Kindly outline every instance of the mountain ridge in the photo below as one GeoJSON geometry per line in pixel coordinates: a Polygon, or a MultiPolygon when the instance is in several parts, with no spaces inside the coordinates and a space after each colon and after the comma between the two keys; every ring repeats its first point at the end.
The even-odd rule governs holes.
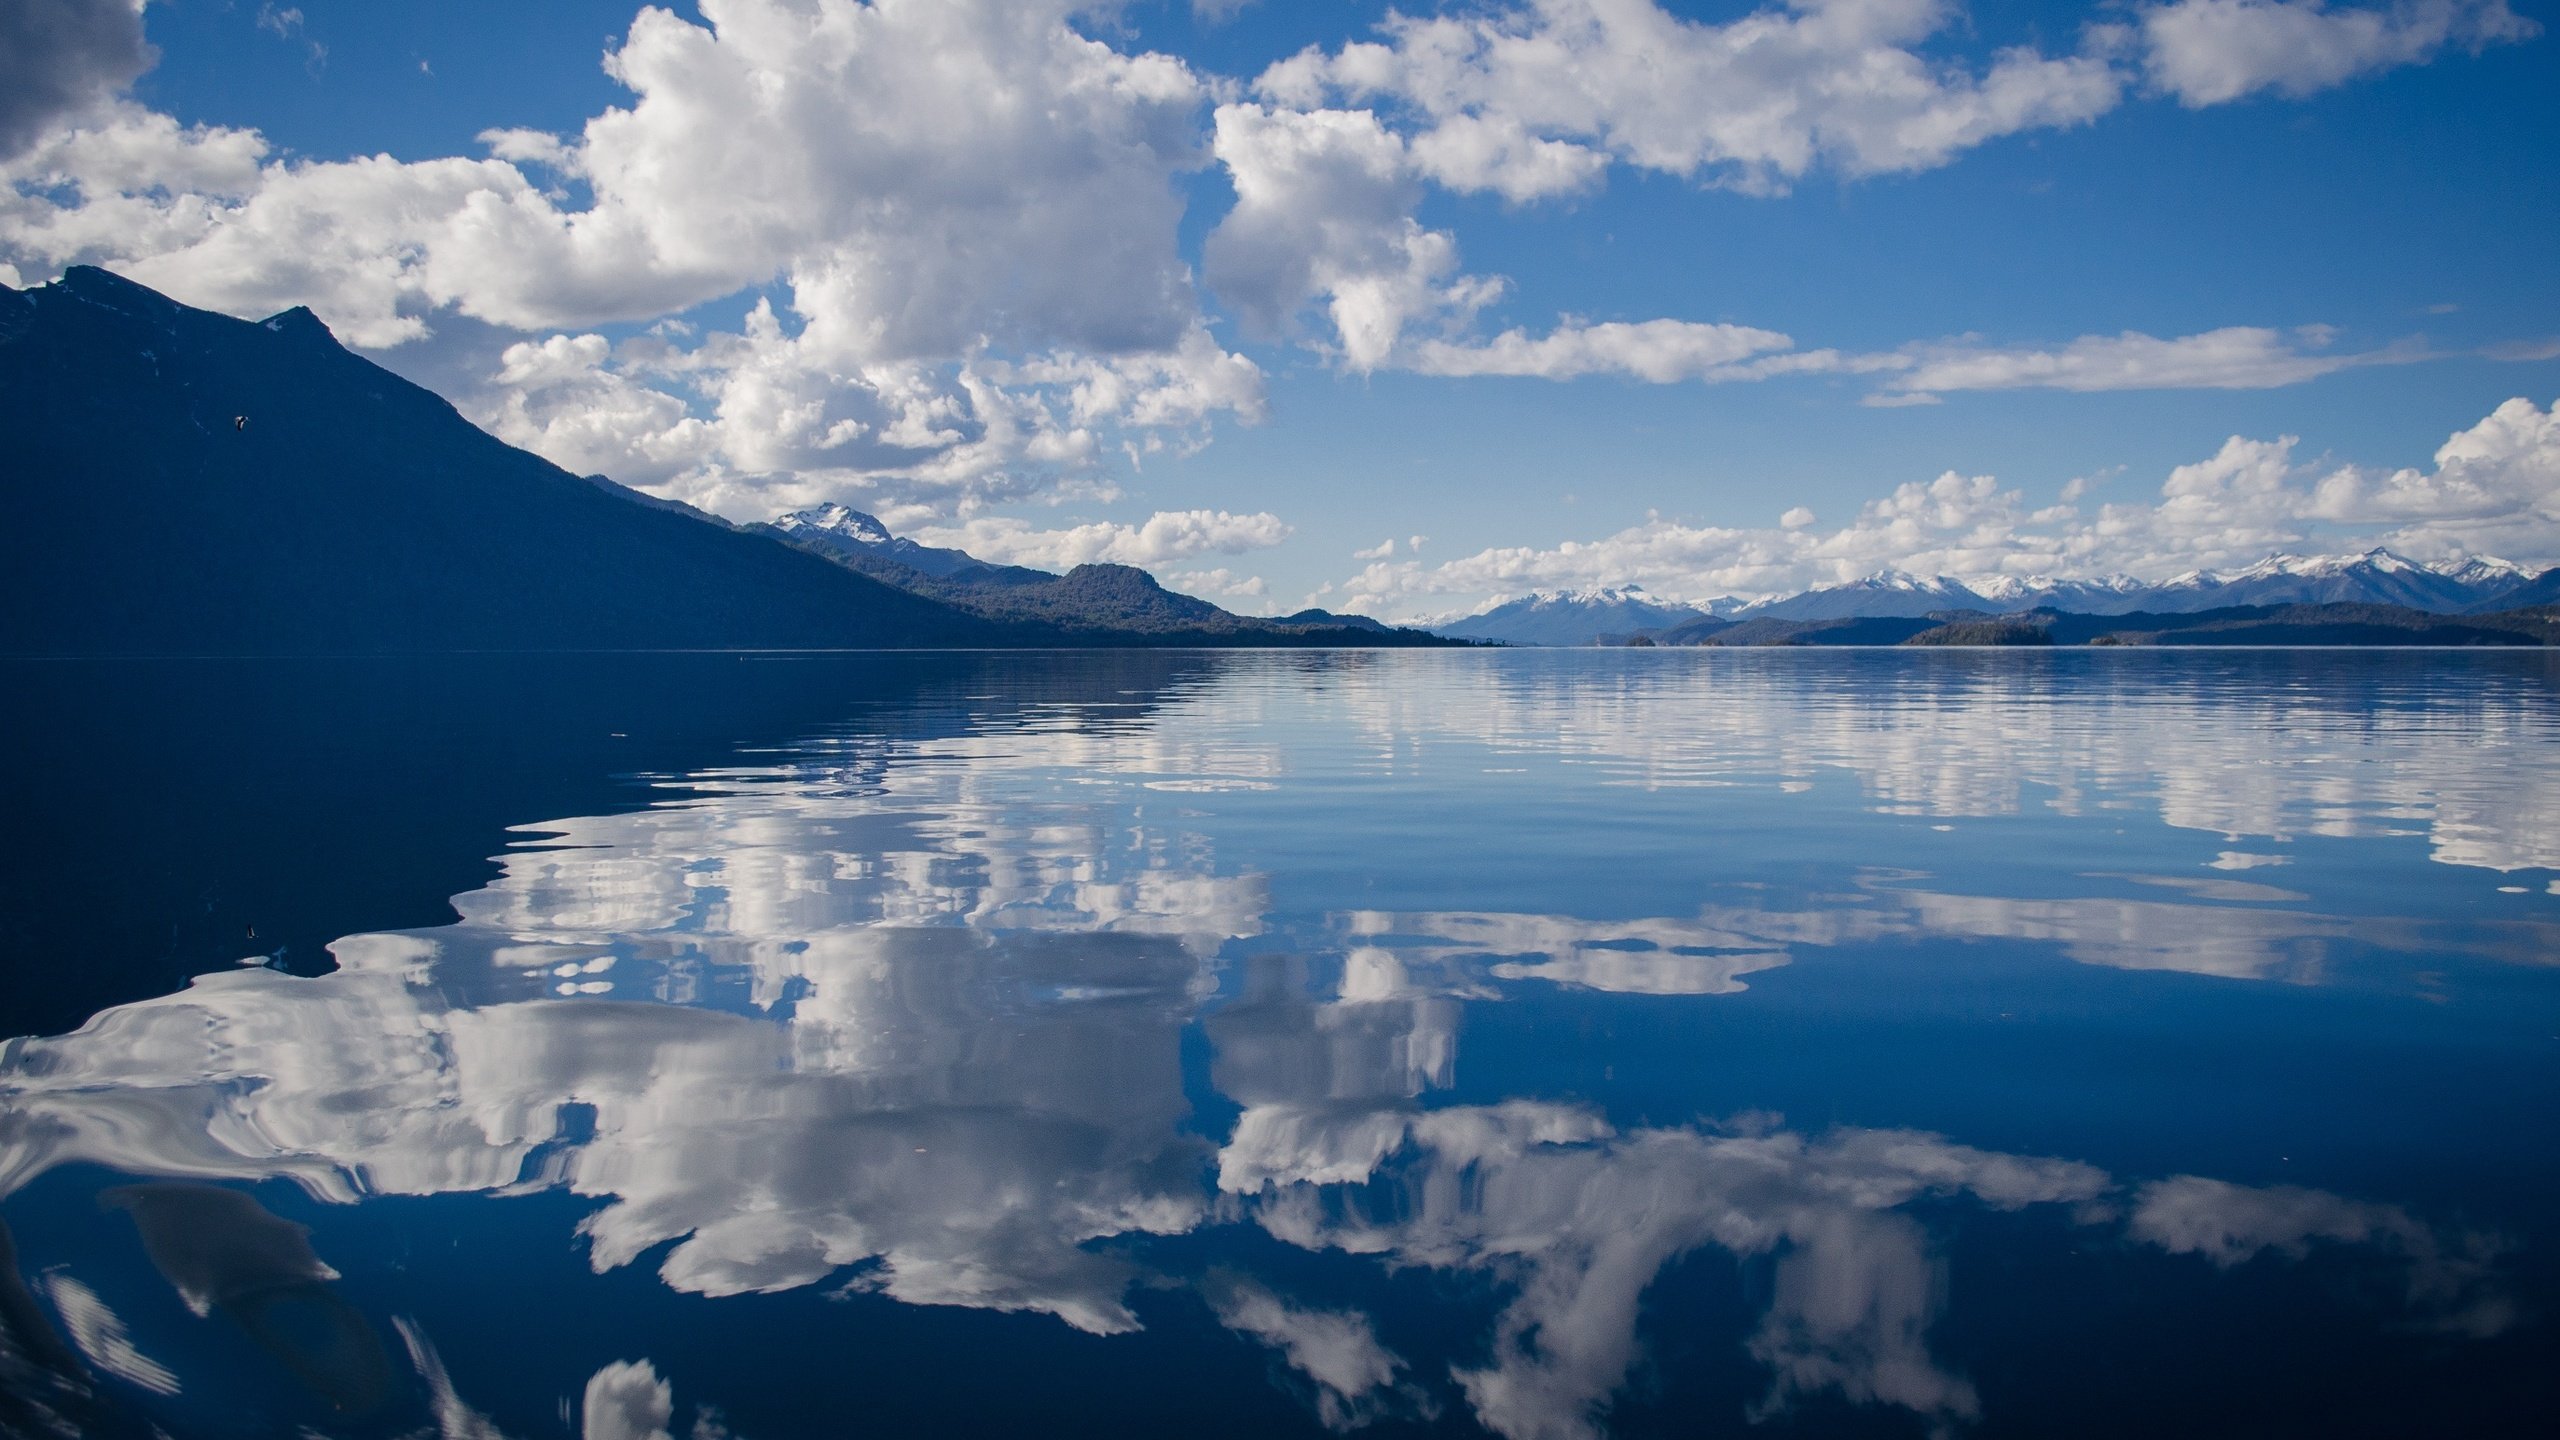
{"type": "Polygon", "coordinates": [[[1742,604],[1720,600],[1701,606],[1644,598],[1665,610],[1687,612],[1657,626],[1584,624],[1578,638],[1558,638],[1573,631],[1566,623],[1550,623],[1541,631],[1514,618],[1571,608],[1584,597],[1642,593],[1637,586],[1545,592],[1504,602],[1434,630],[1520,644],[1593,644],[1642,634],[1660,643],[1692,643],[1735,622],[1918,619],[1942,612],[1973,611],[1996,616],[2047,610],[2079,615],[2184,614],[2242,606],[2359,604],[2393,606],[2442,615],[2480,615],[2560,600],[2560,567],[2540,572],[2496,557],[2468,556],[2427,564],[2377,546],[2360,554],[2308,556],[2283,551],[2231,571],[2195,570],[2151,583],[2120,575],[2066,580],[2037,576],[1954,577],[1885,569],[1852,580],[1742,604]]]}
{"type": "Polygon", "coordinates": [[[733,526],[602,478],[579,476],[483,432],[443,398],[345,349],[307,308],[252,322],[192,308],[104,270],[74,266],[58,282],[25,290],[0,285],[0,413],[13,455],[4,490],[13,522],[0,530],[0,655],[258,655],[472,651],[990,647],[1210,644],[1433,644],[1432,636],[1353,625],[1264,628],[1203,624],[1128,632],[1029,612],[994,615],[876,578],[754,528],[733,526]]]}

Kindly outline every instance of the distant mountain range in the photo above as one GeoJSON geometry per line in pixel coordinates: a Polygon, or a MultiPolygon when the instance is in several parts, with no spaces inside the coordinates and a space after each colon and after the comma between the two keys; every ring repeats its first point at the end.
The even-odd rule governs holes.
{"type": "Polygon", "coordinates": [[[1449,637],[1533,646],[1570,646],[1594,644],[1610,638],[1662,630],[1716,612],[1717,605],[1738,609],[1742,601],[1722,601],[1703,606],[1658,600],[1636,585],[1581,591],[1540,592],[1502,603],[1482,612],[1434,627],[1436,632],[1449,637]]]}
{"type": "Polygon", "coordinates": [[[1977,610],[1942,611],[1926,616],[1842,616],[1792,620],[1763,615],[1737,621],[1707,618],[1625,643],[1653,646],[1763,647],[1780,646],[2196,646],[2200,645],[2307,646],[2551,646],[2560,643],[2560,606],[2519,607],[2481,615],[2451,615],[2403,606],[2336,602],[2226,607],[2190,612],[2139,612],[2105,615],[2038,610],[1997,615],[1977,610]]]}
{"type": "MultiPolygon", "coordinates": [[[[8,525],[0,526],[0,654],[282,654],[498,650],[1097,645],[1448,644],[1423,634],[1317,614],[1262,621],[1166,592],[1140,570],[1100,565],[1053,577],[898,541],[870,521],[892,578],[785,527],[736,527],[597,477],[581,478],[480,431],[441,398],[345,350],[306,308],[253,323],[187,307],[103,270],[74,266],[60,282],[23,291],[0,285],[0,425],[6,425],[8,525]],[[955,591],[979,572],[1024,594],[1021,604],[986,603],[955,591]]],[[[865,518],[848,511],[833,523],[858,529],[865,518]]]]}
{"type": "Polygon", "coordinates": [[[2089,616],[2172,615],[2246,607],[2313,605],[2391,606],[2438,615],[2480,614],[2560,601],[2560,568],[2540,572],[2490,557],[2427,566],[2379,547],[2360,555],[2331,557],[2275,556],[2231,572],[2194,571],[2153,584],[2122,576],[2093,580],[2002,577],[1969,585],[1949,576],[1921,577],[1889,570],[1846,583],[1748,604],[1723,599],[1700,606],[1658,600],[1635,589],[1539,593],[1436,627],[1441,634],[1524,645],[1593,645],[1642,633],[1664,643],[1695,643],[1732,622],[1916,619],[1959,612],[2000,615],[2042,610],[2089,616]],[[1649,623],[1637,618],[1646,612],[1660,615],[1649,623]]]}

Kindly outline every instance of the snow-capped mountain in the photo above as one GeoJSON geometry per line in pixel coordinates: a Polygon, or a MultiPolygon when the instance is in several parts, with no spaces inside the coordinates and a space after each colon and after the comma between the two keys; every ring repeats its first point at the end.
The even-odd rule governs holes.
{"type": "Polygon", "coordinates": [[[2536,572],[2527,567],[2493,557],[2474,557],[2451,569],[2437,568],[2449,578],[2463,585],[2487,589],[2520,585],[2535,578],[2536,572]]]}
{"type": "Polygon", "coordinates": [[[2501,559],[2481,556],[2427,565],[2381,548],[2350,556],[2274,555],[2239,570],[2195,570],[2152,584],[2121,575],[2089,580],[2056,580],[2043,576],[1927,577],[1889,570],[1841,585],[1822,587],[1746,607],[1742,616],[1795,620],[1923,616],[1936,611],[1969,609],[2006,613],[2045,608],[2080,614],[2183,613],[2234,606],[2309,603],[2381,603],[2446,614],[2494,608],[2505,594],[2525,595],[2537,572],[2501,559]]]}
{"type": "Polygon", "coordinates": [[[2163,612],[2182,612],[2230,606],[2305,603],[2376,603],[2447,613],[2468,609],[2522,583],[2531,573],[2504,561],[2484,557],[2430,566],[2379,547],[2359,555],[2309,557],[2279,553],[2235,572],[2197,571],[2170,578],[2136,597],[2134,608],[2163,612]]]}
{"type": "Polygon", "coordinates": [[[2468,613],[2485,613],[2490,611],[2531,606],[2560,604],[2560,567],[2556,567],[2496,593],[2494,597],[2469,607],[2468,613]]]}
{"type": "Polygon", "coordinates": [[[1997,604],[1963,583],[1948,576],[1921,577],[1897,570],[1885,570],[1844,584],[1822,587],[1750,606],[1737,613],[1743,618],[1807,620],[1878,617],[1919,617],[1942,610],[2028,608],[2023,605],[1997,604]]]}
{"type": "Polygon", "coordinates": [[[771,529],[805,546],[845,558],[874,557],[887,559],[932,576],[942,577],[973,568],[988,568],[986,563],[960,550],[930,547],[906,538],[893,536],[875,516],[838,504],[831,503],[790,513],[769,522],[771,529]]]}
{"type": "Polygon", "coordinates": [[[1591,644],[1605,636],[1621,636],[1667,628],[1714,613],[1739,608],[1739,602],[1726,598],[1700,606],[1660,600],[1633,584],[1620,587],[1573,591],[1538,592],[1504,601],[1475,614],[1432,627],[1436,633],[1451,637],[1535,646],[1574,646],[1591,644]]]}
{"type": "Polygon", "coordinates": [[[2086,580],[2059,580],[2041,575],[1976,577],[1967,586],[1987,602],[1984,608],[2002,612],[2040,608],[2049,608],[2077,613],[2118,613],[2134,606],[2151,587],[2135,578],[2122,574],[2086,580]]]}

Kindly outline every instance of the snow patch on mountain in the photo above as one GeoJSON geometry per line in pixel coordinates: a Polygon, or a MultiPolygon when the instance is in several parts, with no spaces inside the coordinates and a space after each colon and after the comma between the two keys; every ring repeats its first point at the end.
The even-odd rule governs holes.
{"type": "Polygon", "coordinates": [[[835,502],[791,513],[767,523],[771,529],[807,547],[842,557],[865,555],[888,559],[929,575],[943,578],[965,570],[994,568],[964,551],[927,546],[892,534],[878,518],[835,502]]]}
{"type": "Polygon", "coordinates": [[[1586,646],[1603,638],[1664,629],[1715,613],[1718,606],[1737,610],[1741,603],[1727,596],[1702,605],[1659,599],[1634,583],[1622,586],[1536,592],[1523,596],[1500,598],[1474,613],[1432,627],[1443,636],[1534,646],[1586,646]]]}

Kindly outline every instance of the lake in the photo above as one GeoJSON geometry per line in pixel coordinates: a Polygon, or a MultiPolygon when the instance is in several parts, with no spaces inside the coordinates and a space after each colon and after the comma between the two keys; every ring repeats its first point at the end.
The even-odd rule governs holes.
{"type": "Polygon", "coordinates": [[[0,1122],[0,1434],[751,1439],[848,1435],[2493,1435],[2539,1430],[2560,1403],[2560,663],[2539,652],[1606,651],[467,657],[433,660],[10,662],[0,1122]]]}

